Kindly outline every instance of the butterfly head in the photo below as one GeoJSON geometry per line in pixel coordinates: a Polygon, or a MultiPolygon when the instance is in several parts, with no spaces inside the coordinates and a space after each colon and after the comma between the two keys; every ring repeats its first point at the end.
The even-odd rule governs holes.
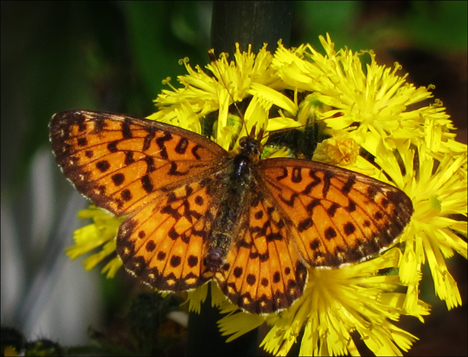
{"type": "Polygon", "coordinates": [[[239,144],[240,150],[239,154],[242,155],[249,157],[251,159],[258,160],[260,157],[263,148],[260,142],[254,138],[249,136],[246,136],[239,139],[239,144]]]}

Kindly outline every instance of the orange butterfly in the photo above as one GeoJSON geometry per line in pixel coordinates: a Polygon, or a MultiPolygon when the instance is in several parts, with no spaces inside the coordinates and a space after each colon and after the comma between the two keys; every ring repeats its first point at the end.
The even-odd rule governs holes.
{"type": "Polygon", "coordinates": [[[228,152],[207,138],[168,124],[121,115],[80,110],[54,114],[50,125],[52,148],[65,176],[73,182],[78,191],[90,198],[94,203],[118,216],[127,216],[120,227],[117,238],[117,251],[127,269],[151,286],[161,291],[179,292],[195,288],[214,278],[226,296],[235,304],[251,313],[268,313],[286,308],[302,295],[307,278],[307,267],[336,267],[368,258],[393,242],[410,220],[413,210],[411,200],[399,189],[355,172],[311,161],[287,158],[260,159],[262,148],[260,142],[251,137],[241,138],[239,153],[228,152]]]}

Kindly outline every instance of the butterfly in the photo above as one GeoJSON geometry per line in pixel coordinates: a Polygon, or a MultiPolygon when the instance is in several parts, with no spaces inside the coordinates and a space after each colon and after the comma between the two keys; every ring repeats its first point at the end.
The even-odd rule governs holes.
{"type": "Polygon", "coordinates": [[[126,269],[159,291],[180,292],[193,289],[213,279],[233,304],[251,313],[269,313],[287,308],[302,295],[308,276],[307,269],[318,267],[338,267],[343,264],[357,262],[373,256],[395,241],[410,220],[413,210],[411,199],[399,189],[358,173],[312,161],[288,158],[260,158],[262,144],[251,135],[240,138],[238,152],[229,152],[204,136],[164,123],[117,114],[80,110],[55,113],[50,124],[50,137],[56,160],[65,175],[80,192],[96,204],[118,216],[126,216],[117,233],[117,250],[126,269]]]}

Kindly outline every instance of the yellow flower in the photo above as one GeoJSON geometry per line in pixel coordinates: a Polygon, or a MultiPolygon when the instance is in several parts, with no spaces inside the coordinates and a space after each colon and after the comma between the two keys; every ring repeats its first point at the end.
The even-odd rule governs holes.
{"type": "Polygon", "coordinates": [[[13,346],[6,346],[3,352],[3,355],[6,357],[17,357],[18,355],[18,353],[15,347],[13,346]]]}
{"type": "MultiPolygon", "coordinates": [[[[309,269],[309,281],[302,297],[289,308],[278,314],[273,314],[262,319],[257,315],[238,313],[222,318],[219,323],[221,331],[227,335],[232,334],[236,337],[241,333],[248,332],[248,328],[260,325],[264,320],[272,327],[262,343],[266,351],[275,355],[286,355],[294,343],[301,342],[300,355],[329,356],[334,355],[359,354],[350,332],[356,331],[369,348],[377,355],[401,355],[400,349],[406,352],[417,338],[395,326],[389,320],[397,321],[400,315],[407,314],[403,308],[405,294],[394,292],[397,287],[402,285],[397,275],[378,275],[378,271],[396,266],[400,254],[398,249],[392,249],[379,258],[359,264],[343,266],[339,269],[309,269]]],[[[410,314],[420,319],[429,313],[429,307],[419,300],[416,307],[410,314]]]]}
{"type": "MultiPolygon", "coordinates": [[[[181,64],[185,65],[188,75],[179,76],[178,81],[185,87],[171,90],[163,90],[155,102],[160,110],[147,118],[159,120],[191,130],[193,130],[180,119],[184,116],[178,116],[178,111],[182,111],[179,107],[186,106],[183,113],[189,113],[190,117],[198,121],[210,113],[218,110],[217,129],[213,136],[214,141],[227,150],[231,147],[232,137],[239,134],[238,132],[229,132],[228,111],[229,107],[232,103],[241,101],[248,96],[251,89],[255,84],[261,84],[270,87],[275,87],[278,80],[270,66],[272,55],[266,49],[266,44],[256,55],[251,52],[250,45],[247,52],[241,52],[237,44],[234,56],[235,61],[229,62],[226,54],[222,54],[220,59],[205,66],[214,76],[207,75],[197,64],[194,70],[188,63],[188,59],[181,60],[181,64]]],[[[200,133],[199,126],[195,132],[200,133]]]]}
{"type": "Polygon", "coordinates": [[[344,167],[355,163],[359,154],[360,147],[355,140],[342,134],[337,135],[325,140],[318,144],[313,156],[313,160],[336,166],[342,166],[344,167]]]}
{"type": "Polygon", "coordinates": [[[449,118],[449,115],[445,113],[445,109],[440,101],[436,100],[434,104],[428,108],[426,115],[424,118],[424,141],[427,147],[435,158],[440,161],[447,155],[460,154],[466,153],[467,149],[466,145],[455,140],[456,135],[453,131],[456,129],[449,118]]]}
{"type": "MultiPolygon", "coordinates": [[[[251,51],[241,52],[238,45],[232,62],[223,54],[206,66],[211,76],[196,65],[194,70],[185,59],[181,61],[189,74],[177,77],[182,87],[163,91],[155,101],[158,111],[149,117],[207,135],[226,150],[237,150],[239,138],[250,134],[260,139],[265,146],[263,156],[293,156],[296,152],[293,146],[282,144],[265,145],[274,132],[294,128],[301,132],[313,126],[316,130],[317,150],[297,155],[341,166],[360,172],[400,188],[411,198],[414,208],[413,219],[399,239],[403,250],[395,247],[373,260],[331,270],[308,268],[309,278],[302,296],[288,309],[265,316],[241,312],[225,298],[214,281],[188,292],[189,310],[198,311],[210,290],[213,304],[229,315],[220,320],[220,329],[233,339],[264,323],[270,325],[271,329],[262,344],[269,353],[286,355],[294,342],[301,342],[300,355],[359,355],[350,332],[355,331],[376,355],[397,355],[409,349],[416,337],[396,327],[393,322],[405,314],[421,319],[430,312],[428,306],[418,299],[418,289],[422,274],[422,265],[427,260],[432,273],[438,295],[451,308],[462,303],[456,285],[443,260],[457,252],[467,258],[466,235],[466,223],[452,218],[453,213],[466,215],[467,161],[466,146],[455,141],[452,124],[440,103],[417,107],[420,102],[433,96],[424,86],[418,88],[406,82],[406,76],[397,76],[398,64],[392,69],[378,65],[371,51],[355,53],[347,49],[335,50],[331,38],[320,38],[326,54],[322,55],[308,44],[288,50],[280,43],[274,56],[266,50],[266,44],[256,56],[251,51]],[[213,127],[205,133],[204,121],[209,117],[214,120],[213,127]],[[365,70],[360,58],[365,55],[371,58],[365,70]],[[383,270],[391,270],[389,275],[381,275],[383,270]]],[[[74,258],[102,245],[102,251],[89,257],[84,264],[88,270],[115,251],[115,237],[120,221],[97,209],[85,210],[80,214],[94,218],[94,224],[77,231],[75,235],[76,246],[67,253],[74,258]]],[[[122,264],[117,257],[105,267],[112,276],[122,264]]]]}
{"type": "Polygon", "coordinates": [[[396,65],[393,70],[377,64],[374,53],[370,51],[355,53],[348,49],[334,50],[334,45],[327,34],[327,38],[320,37],[321,42],[325,49],[326,55],[321,54],[309,45],[303,45],[296,50],[290,51],[280,45],[272,62],[272,67],[277,69],[279,77],[293,90],[313,92],[318,101],[331,108],[320,115],[330,129],[349,131],[351,136],[357,139],[364,139],[362,144],[365,148],[365,141],[373,138],[379,140],[386,146],[388,137],[407,139],[424,138],[422,123],[427,111],[431,112],[427,107],[408,111],[407,107],[432,97],[425,87],[418,87],[406,82],[406,76],[400,77],[395,74],[400,67],[396,65]],[[370,63],[364,69],[360,59],[366,53],[370,58],[370,63]]]}
{"type": "Polygon", "coordinates": [[[418,295],[417,285],[421,277],[422,265],[427,261],[431,271],[434,282],[436,294],[446,302],[448,309],[461,305],[461,297],[456,283],[445,263],[445,259],[453,256],[454,251],[467,259],[467,221],[457,219],[455,215],[467,216],[467,156],[466,151],[460,154],[444,155],[442,161],[436,160],[424,141],[412,149],[405,147],[398,147],[398,158],[394,156],[382,156],[375,161],[380,165],[386,167],[386,172],[391,175],[400,170],[390,170],[403,163],[408,174],[404,177],[391,176],[394,180],[401,181],[406,193],[412,198],[414,209],[413,219],[405,235],[401,237],[401,242],[405,243],[404,253],[399,264],[401,280],[405,283],[414,287],[409,290],[406,307],[409,311],[414,305],[418,295]]]}
{"type": "MultiPolygon", "coordinates": [[[[82,210],[78,212],[78,217],[84,219],[91,218],[95,222],[91,224],[78,229],[74,233],[74,237],[75,245],[67,249],[67,255],[74,259],[95,249],[101,246],[101,251],[90,256],[84,260],[83,264],[86,270],[90,270],[107,257],[115,254],[116,250],[116,244],[115,239],[119,227],[123,220],[116,217],[97,207],[91,206],[90,208],[82,210]]],[[[102,268],[102,273],[107,272],[107,278],[113,278],[118,269],[122,266],[122,262],[118,257],[114,257],[102,268]]]]}

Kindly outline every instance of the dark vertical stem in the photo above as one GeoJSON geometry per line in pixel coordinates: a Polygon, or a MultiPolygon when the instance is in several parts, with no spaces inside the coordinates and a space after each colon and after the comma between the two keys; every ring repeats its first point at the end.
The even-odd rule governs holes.
{"type": "Polygon", "coordinates": [[[262,47],[264,43],[268,43],[268,50],[275,51],[278,40],[281,39],[286,46],[289,46],[292,23],[293,5],[293,1],[214,1],[213,10],[211,34],[211,45],[217,53],[223,52],[232,53],[236,42],[240,43],[241,50],[246,50],[249,43],[252,45],[252,49],[255,53],[262,47]]]}
{"type": "Polygon", "coordinates": [[[258,344],[258,332],[256,328],[231,342],[226,343],[226,339],[230,336],[222,336],[219,330],[217,323],[224,315],[220,314],[218,308],[211,307],[211,291],[209,291],[207,299],[202,305],[200,314],[194,313],[189,313],[189,318],[187,344],[186,356],[252,356],[256,355],[258,344]]]}
{"type": "MultiPolygon", "coordinates": [[[[293,1],[214,1],[211,34],[211,45],[217,55],[222,52],[233,53],[235,48],[235,43],[239,42],[241,50],[246,50],[249,44],[253,45],[252,50],[255,54],[262,47],[264,43],[268,43],[268,50],[274,52],[277,46],[277,42],[281,39],[285,45],[289,45],[292,22],[293,1]]],[[[258,345],[258,333],[256,329],[229,343],[225,343],[226,337],[220,334],[217,323],[222,317],[217,308],[211,308],[211,300],[210,296],[202,306],[200,315],[190,312],[189,321],[186,356],[254,356],[258,345]]]]}

